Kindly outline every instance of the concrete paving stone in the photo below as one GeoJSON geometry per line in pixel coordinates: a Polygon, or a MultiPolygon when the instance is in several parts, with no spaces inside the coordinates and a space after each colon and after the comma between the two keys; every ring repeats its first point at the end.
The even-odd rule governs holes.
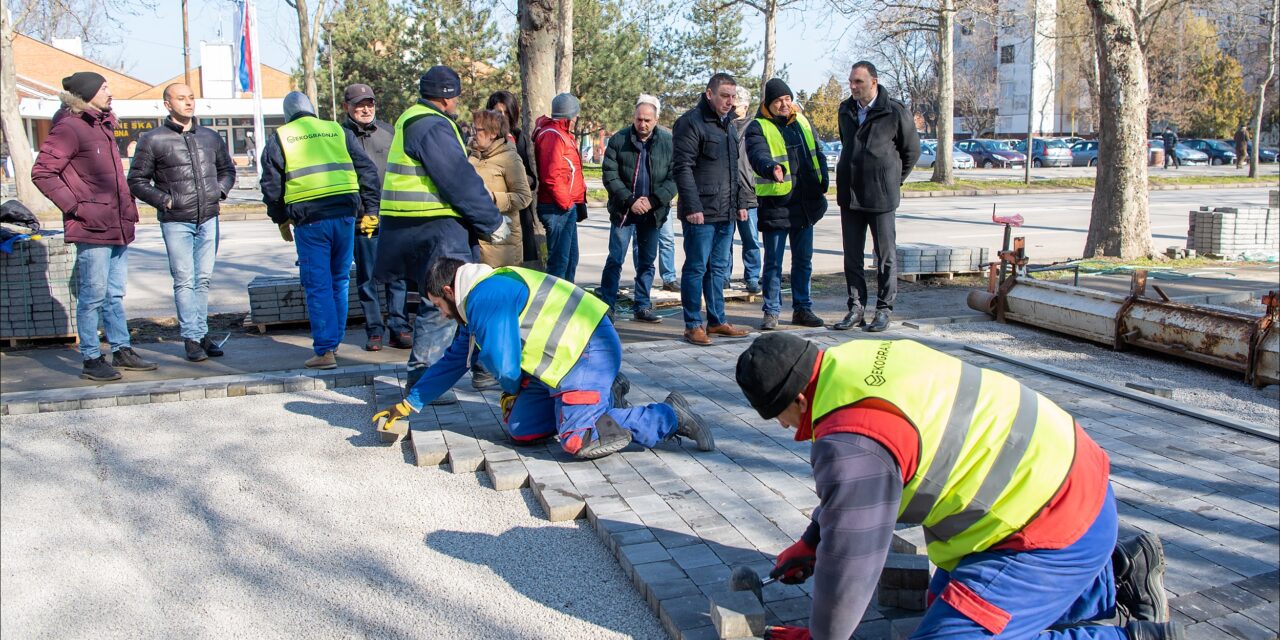
{"type": "Polygon", "coordinates": [[[674,581],[690,577],[672,560],[662,560],[654,562],[633,565],[634,579],[639,583],[652,583],[674,581]]]}
{"type": "Polygon", "coordinates": [[[670,581],[651,583],[646,583],[644,595],[650,607],[656,610],[661,601],[686,596],[702,594],[699,589],[689,578],[670,581]]]}
{"type": "MultiPolygon", "coordinates": [[[[764,586],[762,593],[763,599],[766,604],[782,600],[786,600],[801,597],[807,597],[807,593],[797,585],[790,585],[779,582],[774,582],[764,586]]],[[[773,565],[770,562],[770,566],[761,570],[760,575],[766,578],[773,565]]]]}
{"type": "Polygon", "coordinates": [[[642,516],[647,514],[666,513],[673,511],[661,496],[656,494],[649,494],[647,495],[631,495],[633,496],[622,495],[623,498],[632,509],[634,511],[642,516]]]}
{"type": "Polygon", "coordinates": [[[80,408],[80,400],[61,400],[63,401],[39,402],[38,405],[40,413],[76,410],[80,408]]]}
{"type": "Polygon", "coordinates": [[[528,485],[529,475],[523,463],[518,460],[494,460],[486,456],[484,460],[484,468],[491,481],[495,490],[504,491],[519,489],[528,485]]]}
{"type": "Polygon", "coordinates": [[[1207,597],[1201,593],[1197,592],[1170,599],[1169,604],[1171,611],[1178,611],[1197,622],[1201,622],[1224,616],[1233,611],[1222,603],[1207,597]]]}
{"type": "Polygon", "coordinates": [[[704,627],[714,627],[709,616],[709,599],[699,594],[673,598],[661,601],[658,609],[659,619],[665,629],[674,637],[681,637],[686,630],[695,630],[704,627]]]}
{"type": "Polygon", "coordinates": [[[1235,584],[1231,584],[1205,590],[1200,593],[1205,597],[1223,604],[1232,611],[1242,611],[1267,602],[1265,599],[1246,590],[1235,584]]]}
{"type": "Polygon", "coordinates": [[[207,399],[212,399],[227,398],[227,387],[224,385],[218,385],[204,388],[204,397],[207,399]]]}
{"type": "Polygon", "coordinates": [[[800,596],[781,600],[769,601],[766,598],[766,608],[777,617],[778,620],[785,621],[808,617],[810,613],[812,602],[810,597],[804,595],[800,596]]]}
{"type": "Polygon", "coordinates": [[[484,467],[484,454],[473,439],[460,446],[452,444],[449,432],[444,432],[446,442],[449,446],[448,464],[451,472],[456,474],[463,473],[473,473],[480,470],[484,467]]]}
{"type": "Polygon", "coordinates": [[[669,550],[698,543],[701,541],[698,535],[689,527],[676,517],[669,518],[664,517],[656,520],[652,519],[645,520],[659,542],[669,550]]]}
{"type": "Polygon", "coordinates": [[[406,419],[397,420],[393,422],[389,421],[385,418],[380,418],[374,430],[379,437],[379,441],[384,444],[393,444],[398,443],[409,434],[410,428],[410,422],[406,419]]]}
{"type": "Polygon", "coordinates": [[[927,556],[914,554],[892,553],[888,554],[879,582],[884,586],[894,589],[905,589],[922,590],[927,589],[930,579],[930,564],[927,556]]]}
{"type": "Polygon", "coordinates": [[[1251,577],[1236,583],[1236,585],[1272,603],[1280,601],[1280,572],[1273,571],[1266,574],[1251,577]]]}
{"type": "Polygon", "coordinates": [[[39,402],[33,401],[18,402],[6,402],[6,407],[9,415],[21,415],[39,413],[39,402]]]}
{"type": "Polygon", "coordinates": [[[1280,608],[1273,603],[1265,603],[1240,612],[1247,617],[1270,631],[1274,633],[1280,632],[1280,608]]]}
{"type": "Polygon", "coordinates": [[[891,545],[891,551],[906,554],[927,554],[927,547],[922,526],[918,525],[895,529],[891,545]]]}
{"type": "Polygon", "coordinates": [[[448,449],[439,430],[418,427],[412,424],[409,434],[415,465],[420,467],[429,466],[440,466],[448,456],[448,449]]]}
{"type": "Polygon", "coordinates": [[[576,519],[582,516],[585,510],[585,502],[572,491],[572,486],[567,481],[549,483],[535,481],[531,479],[530,483],[535,495],[547,516],[549,521],[556,522],[576,519]]]}
{"type": "Polygon", "coordinates": [[[593,523],[599,535],[603,537],[616,533],[638,529],[647,529],[635,514],[630,512],[624,512],[609,515],[604,517],[596,517],[593,523]]]}
{"type": "Polygon", "coordinates": [[[609,546],[616,553],[622,546],[637,545],[646,543],[657,542],[651,531],[647,527],[612,533],[608,537],[611,542],[609,546]]]}
{"type": "Polygon", "coordinates": [[[663,546],[655,541],[626,545],[618,547],[617,554],[624,567],[628,565],[632,566],[661,561],[670,560],[671,556],[663,546]]]}
{"type": "Polygon", "coordinates": [[[890,621],[883,619],[872,621],[860,623],[853,636],[854,640],[884,640],[890,637],[891,633],[891,625],[890,621]]]}
{"type": "Polygon", "coordinates": [[[116,397],[117,406],[128,406],[149,404],[151,399],[149,394],[141,394],[137,395],[124,395],[116,397]]]}
{"type": "Polygon", "coordinates": [[[694,544],[668,549],[670,556],[679,566],[687,571],[701,567],[714,565],[722,563],[719,557],[705,544],[694,544]]]}
{"type": "Polygon", "coordinates": [[[245,395],[261,395],[283,393],[284,389],[283,383],[275,382],[263,382],[261,383],[247,384],[245,387],[245,395]]]}
{"type": "Polygon", "coordinates": [[[80,401],[80,409],[95,409],[108,408],[117,406],[117,397],[107,396],[109,397],[91,398],[85,398],[80,401]]]}
{"type": "Polygon", "coordinates": [[[627,504],[620,498],[615,495],[592,495],[591,491],[583,492],[579,486],[575,485],[586,502],[590,511],[598,516],[607,516],[613,514],[625,512],[631,513],[627,504]]]}
{"type": "Polygon", "coordinates": [[[1275,640],[1276,632],[1262,625],[1241,613],[1237,612],[1209,621],[1211,625],[1221,629],[1226,632],[1232,637],[1244,640],[1275,640]]]}
{"type": "Polygon", "coordinates": [[[908,640],[919,626],[923,616],[914,617],[898,618],[890,621],[890,633],[889,638],[892,640],[908,640]]]}
{"type": "Polygon", "coordinates": [[[1237,546],[1219,546],[1214,548],[1194,550],[1194,553],[1246,577],[1268,573],[1272,571],[1276,565],[1274,558],[1260,557],[1244,552],[1237,546]]]}
{"type": "Polygon", "coordinates": [[[763,635],[765,624],[765,608],[752,592],[728,592],[713,596],[710,600],[709,614],[720,638],[753,637],[763,635]]]}
{"type": "Polygon", "coordinates": [[[181,401],[180,392],[176,391],[169,391],[149,394],[150,398],[150,403],[159,403],[176,402],[181,401]]]}

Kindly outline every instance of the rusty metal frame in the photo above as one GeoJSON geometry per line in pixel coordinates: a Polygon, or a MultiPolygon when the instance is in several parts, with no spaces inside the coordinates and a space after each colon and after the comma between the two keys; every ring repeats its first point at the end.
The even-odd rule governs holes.
{"type": "Polygon", "coordinates": [[[1267,309],[1264,313],[1256,322],[1251,333],[1248,354],[1248,360],[1245,372],[1247,382],[1257,388],[1266,385],[1257,373],[1261,358],[1260,354],[1261,346],[1280,321],[1280,293],[1273,289],[1261,300],[1267,309]]]}

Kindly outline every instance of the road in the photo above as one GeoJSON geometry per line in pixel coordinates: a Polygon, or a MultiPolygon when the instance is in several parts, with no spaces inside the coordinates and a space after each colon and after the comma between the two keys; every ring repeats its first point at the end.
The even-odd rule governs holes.
{"type": "MultiPolygon", "coordinates": [[[[927,243],[996,248],[1001,240],[1001,228],[989,222],[993,202],[1001,214],[1021,213],[1028,223],[1020,231],[1028,238],[1027,251],[1037,263],[1078,256],[1083,249],[1093,194],[1088,192],[984,197],[950,197],[905,199],[899,212],[898,243],[927,243]]],[[[294,248],[281,240],[275,226],[264,220],[227,222],[222,227],[218,263],[214,274],[210,303],[210,313],[244,311],[248,308],[246,284],[258,275],[296,274],[294,248]]],[[[153,224],[137,227],[137,239],[130,249],[130,271],[126,307],[129,316],[173,316],[172,283],[159,227],[153,224]]],[[[1151,193],[1151,223],[1156,249],[1185,244],[1188,211],[1202,205],[1227,206],[1266,203],[1267,189],[1199,190],[1157,191],[1151,193]]],[[[592,209],[591,218],[580,226],[580,282],[596,283],[607,255],[608,221],[603,209],[592,209]]],[[[815,241],[815,272],[840,272],[843,258],[838,215],[830,214],[818,224],[815,241]]],[[[680,258],[680,233],[677,225],[677,262],[680,258]]],[[[629,265],[624,274],[624,284],[631,278],[629,265]]],[[[741,277],[740,260],[734,275],[741,277]]]]}

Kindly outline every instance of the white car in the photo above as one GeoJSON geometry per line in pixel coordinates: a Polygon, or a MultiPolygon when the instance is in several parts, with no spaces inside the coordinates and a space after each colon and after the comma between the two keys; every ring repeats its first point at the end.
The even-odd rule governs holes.
{"type": "MultiPolygon", "coordinates": [[[[921,154],[915,166],[933,168],[936,160],[936,141],[921,141],[921,154]]],[[[973,158],[968,154],[953,145],[952,158],[952,164],[954,169],[969,169],[974,168],[975,164],[973,158]]]]}

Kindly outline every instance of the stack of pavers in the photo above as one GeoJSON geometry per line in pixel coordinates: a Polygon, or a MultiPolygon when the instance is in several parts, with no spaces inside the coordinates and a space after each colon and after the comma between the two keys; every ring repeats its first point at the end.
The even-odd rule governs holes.
{"type": "Polygon", "coordinates": [[[75,251],[73,246],[64,242],[59,236],[13,243],[11,254],[0,253],[0,338],[11,340],[76,336],[76,283],[74,271],[75,251]]]}
{"type": "Polygon", "coordinates": [[[1187,238],[1187,248],[1203,255],[1225,258],[1233,258],[1252,253],[1276,254],[1280,240],[1280,208],[1266,207],[1215,207],[1203,206],[1189,213],[1189,226],[1187,238]]]}
{"type": "Polygon", "coordinates": [[[955,247],[922,243],[909,243],[897,245],[897,272],[902,275],[947,274],[979,272],[988,261],[988,249],[976,247],[955,247]]]}
{"type": "MultiPolygon", "coordinates": [[[[308,321],[305,293],[298,276],[257,276],[249,283],[248,288],[250,303],[250,323],[260,326],[308,321]]],[[[348,319],[363,318],[363,310],[359,304],[358,291],[355,285],[356,275],[353,267],[350,275],[348,298],[348,319]]],[[[416,293],[408,293],[406,304],[411,316],[417,307],[418,297],[416,293]]],[[[383,283],[378,283],[378,299],[385,302],[385,289],[383,283]]]]}

